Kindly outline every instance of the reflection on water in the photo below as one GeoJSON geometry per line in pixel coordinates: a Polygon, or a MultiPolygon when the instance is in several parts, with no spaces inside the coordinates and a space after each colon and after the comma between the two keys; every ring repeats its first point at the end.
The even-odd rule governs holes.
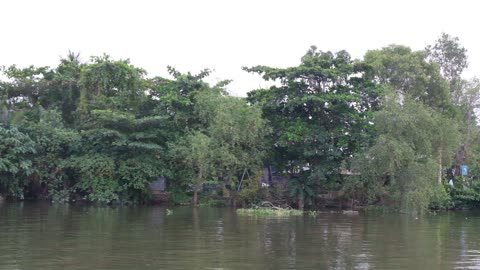
{"type": "Polygon", "coordinates": [[[480,269],[480,213],[471,212],[447,213],[415,218],[405,215],[392,214],[386,215],[364,214],[353,216],[336,213],[321,213],[317,217],[253,218],[236,215],[233,209],[200,208],[196,209],[187,207],[173,208],[173,214],[166,216],[166,208],[153,206],[125,207],[101,207],[23,203],[2,203],[0,207],[0,269],[212,269],[443,269],[480,269]]]}

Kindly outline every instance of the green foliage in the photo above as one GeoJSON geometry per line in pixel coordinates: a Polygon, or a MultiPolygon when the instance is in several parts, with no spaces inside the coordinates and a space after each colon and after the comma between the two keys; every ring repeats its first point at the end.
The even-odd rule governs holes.
{"type": "Polygon", "coordinates": [[[75,187],[84,194],[87,194],[87,197],[90,201],[108,203],[119,199],[118,193],[120,192],[120,186],[118,182],[115,178],[115,163],[113,159],[104,155],[89,155],[80,157],[72,158],[63,166],[75,169],[80,176],[79,182],[75,183],[75,187]]]}
{"type": "Polygon", "coordinates": [[[172,161],[179,164],[187,170],[187,174],[191,179],[191,183],[195,192],[198,192],[206,181],[216,176],[216,167],[214,161],[216,158],[216,154],[212,147],[213,143],[210,137],[200,132],[194,132],[170,147],[171,155],[174,157],[172,161]]]}
{"type": "Polygon", "coordinates": [[[99,96],[101,95],[109,97],[125,94],[132,98],[139,95],[143,89],[142,79],[145,74],[144,70],[131,65],[128,60],[112,60],[107,54],[99,57],[92,57],[91,61],[92,63],[86,66],[82,71],[82,78],[81,82],[84,89],[88,89],[89,95],[99,96]]]}
{"type": "Polygon", "coordinates": [[[478,184],[476,184],[471,187],[463,187],[454,189],[451,193],[455,203],[455,206],[460,207],[474,208],[478,208],[478,206],[480,202],[480,188],[478,184]]]}
{"type": "Polygon", "coordinates": [[[311,205],[316,194],[315,192],[317,183],[310,177],[305,178],[294,178],[289,181],[289,186],[290,196],[293,198],[298,199],[298,204],[299,208],[303,209],[304,203],[311,205]]]}
{"type": "Polygon", "coordinates": [[[121,201],[142,201],[149,198],[148,183],[163,173],[168,174],[162,152],[165,145],[163,129],[166,117],[152,114],[142,114],[141,107],[150,100],[146,93],[147,81],[144,77],[146,72],[130,64],[128,60],[113,60],[109,56],[93,57],[90,63],[80,63],[78,54],[70,53],[56,68],[34,68],[19,69],[14,66],[4,70],[9,80],[1,83],[2,96],[6,100],[4,108],[11,112],[22,131],[28,134],[35,142],[36,155],[32,156],[33,170],[27,182],[30,189],[36,187],[35,196],[47,197],[59,201],[67,201],[78,195],[92,201],[104,202],[121,201]]]}
{"type": "Polygon", "coordinates": [[[48,110],[55,109],[60,112],[65,126],[73,126],[77,117],[78,117],[77,110],[80,96],[81,86],[80,82],[82,70],[86,65],[81,63],[79,59],[80,55],[69,51],[67,57],[61,59],[59,65],[51,71],[47,79],[48,87],[45,92],[40,98],[40,105],[48,110]]]}
{"type": "MultiPolygon", "coordinates": [[[[183,74],[171,67],[168,67],[168,72],[174,77],[174,81],[158,77],[153,78],[150,82],[150,88],[149,90],[151,98],[150,103],[152,112],[156,114],[168,116],[171,121],[169,129],[173,140],[178,136],[181,136],[186,130],[198,127],[198,121],[194,113],[195,101],[197,94],[211,90],[208,84],[201,80],[210,74],[210,70],[202,70],[199,74],[193,75],[191,73],[183,74]]],[[[216,90],[221,92],[221,89],[216,90]]]]}
{"type": "Polygon", "coordinates": [[[239,215],[243,216],[264,217],[281,217],[298,216],[302,216],[304,213],[304,211],[293,209],[270,208],[258,207],[260,208],[241,209],[237,209],[236,212],[239,215]]]}
{"type": "Polygon", "coordinates": [[[255,205],[261,202],[260,201],[265,199],[264,193],[266,193],[262,191],[266,191],[261,185],[260,172],[253,174],[257,177],[249,177],[245,179],[242,183],[242,187],[237,197],[239,201],[243,204],[248,205],[255,205]]]}
{"type": "Polygon", "coordinates": [[[434,63],[427,62],[425,53],[422,51],[413,51],[408,47],[396,45],[392,45],[378,50],[372,50],[367,52],[364,57],[365,62],[373,67],[374,75],[375,79],[380,83],[389,86],[397,93],[413,100],[418,100],[434,108],[450,109],[451,101],[447,81],[441,75],[439,67],[434,63]]]}
{"type": "Polygon", "coordinates": [[[263,138],[268,134],[269,130],[261,116],[261,111],[257,107],[248,105],[245,101],[239,98],[224,96],[215,92],[205,92],[197,96],[195,111],[203,126],[203,131],[215,141],[217,153],[217,159],[216,163],[222,166],[226,170],[232,171],[235,174],[246,168],[252,169],[257,169],[264,156],[264,152],[263,138]]]}
{"type": "Polygon", "coordinates": [[[264,154],[264,144],[263,139],[269,131],[265,122],[261,117],[261,113],[258,108],[250,105],[240,98],[224,96],[222,90],[217,88],[211,88],[195,95],[193,113],[189,118],[194,125],[190,126],[190,132],[185,136],[169,144],[169,149],[172,165],[176,167],[178,178],[184,179],[191,184],[195,195],[200,190],[203,183],[210,180],[223,182],[230,185],[239,183],[241,174],[245,169],[256,172],[260,168],[264,154]]]}
{"type": "Polygon", "coordinates": [[[477,145],[480,137],[476,112],[480,105],[480,80],[475,78],[468,81],[462,81],[460,87],[453,92],[452,93],[452,98],[457,105],[458,116],[457,117],[460,129],[462,143],[456,151],[454,165],[458,166],[466,164],[469,164],[473,166],[478,163],[479,154],[477,145]]]}
{"type": "Polygon", "coordinates": [[[77,156],[69,166],[73,170],[78,173],[78,181],[76,185],[80,190],[89,194],[88,199],[96,201],[106,202],[117,201],[143,201],[149,197],[148,182],[161,175],[165,167],[160,159],[163,147],[157,137],[158,129],[164,119],[160,117],[153,117],[135,118],[133,114],[109,110],[95,110],[91,112],[92,120],[87,126],[89,128],[82,132],[82,144],[86,146],[78,152],[77,156]],[[96,162],[86,162],[89,160],[96,160],[96,162]]]}
{"type": "Polygon", "coordinates": [[[435,189],[433,197],[430,202],[429,208],[432,209],[450,209],[455,206],[454,201],[451,195],[452,194],[447,191],[449,191],[449,187],[445,184],[443,185],[436,185],[432,188],[435,189]]]}
{"type": "Polygon", "coordinates": [[[374,121],[379,135],[373,145],[361,159],[361,167],[356,168],[361,171],[360,179],[372,190],[376,190],[379,197],[386,193],[392,201],[395,207],[409,211],[424,211],[434,200],[438,201],[440,189],[434,188],[438,183],[438,166],[446,162],[451,158],[458,143],[458,135],[453,121],[444,117],[421,103],[406,99],[402,106],[391,99],[385,109],[377,113],[374,121]],[[453,130],[444,130],[445,125],[449,126],[453,130]],[[440,157],[438,150],[443,149],[440,157]]]}
{"type": "Polygon", "coordinates": [[[178,205],[182,205],[189,204],[191,201],[191,194],[189,194],[187,186],[181,186],[177,184],[178,185],[172,185],[169,189],[170,196],[169,197],[170,201],[174,204],[178,205]]]}
{"type": "Polygon", "coordinates": [[[303,56],[300,66],[282,69],[260,66],[244,69],[249,72],[260,74],[266,80],[276,81],[277,85],[269,88],[250,92],[248,99],[251,103],[262,105],[263,115],[274,129],[272,135],[269,139],[271,163],[291,176],[296,176],[299,180],[292,180],[292,194],[299,197],[299,205],[304,197],[311,198],[314,191],[310,187],[316,185],[320,188],[326,189],[336,185],[340,178],[341,163],[352,157],[355,152],[367,146],[372,133],[369,123],[372,111],[378,108],[380,88],[373,83],[371,76],[372,71],[370,67],[360,62],[353,61],[348,53],[344,51],[335,53],[318,51],[314,46],[303,56]]]}
{"type": "MultiPolygon", "coordinates": [[[[397,208],[408,211],[424,211],[427,207],[438,208],[447,208],[452,206],[452,200],[444,188],[444,172],[452,162],[452,159],[456,151],[456,160],[465,159],[465,151],[457,152],[461,139],[471,138],[474,133],[462,131],[461,126],[468,126],[467,130],[472,130],[472,122],[462,125],[457,114],[463,110],[459,105],[459,100],[467,98],[466,92],[458,90],[460,74],[466,66],[466,51],[458,44],[458,40],[444,34],[434,46],[428,46],[425,52],[414,52],[408,47],[394,45],[378,50],[369,51],[365,56],[365,62],[373,66],[374,76],[377,81],[391,88],[392,92],[387,94],[382,109],[374,119],[377,137],[371,147],[354,164],[361,175],[350,179],[349,188],[344,189],[352,196],[358,197],[358,193],[354,192],[355,186],[365,191],[365,200],[392,204],[397,208]]],[[[469,112],[474,107],[472,102],[466,102],[469,112]]],[[[465,142],[460,149],[466,150],[465,142]]]]}
{"type": "Polygon", "coordinates": [[[17,110],[22,109],[26,109],[30,106],[34,106],[38,104],[40,96],[44,94],[47,88],[47,81],[45,78],[49,78],[50,71],[49,67],[39,67],[30,66],[26,68],[18,68],[14,65],[3,70],[4,75],[9,79],[0,83],[0,88],[3,92],[2,95],[8,102],[9,107],[17,110]]]}
{"type": "MultiPolygon", "coordinates": [[[[47,111],[39,106],[38,115],[38,120],[25,119],[22,123],[21,129],[30,136],[35,143],[36,154],[33,157],[33,162],[34,172],[31,176],[31,179],[47,186],[46,194],[41,195],[48,197],[57,194],[62,198],[66,197],[64,189],[68,189],[70,176],[68,172],[62,165],[65,159],[67,159],[81,148],[81,138],[79,134],[73,130],[68,129],[63,126],[62,115],[57,111],[53,110],[47,111]]],[[[31,194],[34,197],[40,194],[31,194]]]]}
{"type": "Polygon", "coordinates": [[[228,96],[225,90],[228,80],[210,87],[204,80],[211,72],[207,69],[198,74],[182,73],[168,66],[171,78],[146,78],[146,72],[125,60],[116,60],[107,55],[92,58],[83,64],[77,54],[71,52],[55,67],[2,68],[4,80],[0,81],[0,193],[16,197],[48,198],[58,202],[82,199],[103,203],[142,202],[152,197],[148,184],[160,176],[166,177],[173,202],[185,203],[193,195],[197,199],[201,195],[204,202],[215,202],[215,197],[210,194],[199,194],[204,183],[217,183],[223,190],[224,201],[232,198],[252,205],[268,195],[282,202],[290,195],[300,209],[305,204],[315,203],[318,192],[337,191],[344,197],[363,203],[384,203],[403,210],[422,211],[428,207],[437,208],[475,204],[478,200],[477,184],[473,181],[445,190],[443,173],[450,165],[471,164],[472,172],[476,174],[480,153],[478,145],[480,137],[475,114],[480,100],[478,80],[462,81],[459,76],[466,66],[466,51],[456,39],[444,34],[435,45],[416,52],[407,47],[395,45],[367,52],[363,61],[353,60],[347,52],[323,52],[312,46],[295,67],[281,68],[258,66],[244,69],[275,83],[271,87],[250,92],[247,99],[228,96]],[[260,183],[261,168],[266,165],[272,167],[290,178],[287,191],[279,185],[266,194],[260,183]]]}
{"type": "Polygon", "coordinates": [[[458,91],[461,84],[461,75],[464,69],[468,67],[467,54],[467,50],[459,43],[459,39],[457,37],[453,37],[445,33],[442,33],[441,37],[437,39],[434,45],[430,45],[424,48],[429,60],[438,64],[440,68],[443,77],[449,82],[450,90],[452,93],[458,91]]]}
{"type": "Polygon", "coordinates": [[[80,79],[78,83],[81,89],[78,106],[78,110],[81,119],[85,122],[89,120],[89,113],[93,110],[109,110],[121,111],[131,113],[140,110],[142,104],[146,98],[145,92],[147,89],[147,81],[144,77],[146,73],[143,69],[138,68],[130,64],[129,60],[113,60],[107,55],[103,55],[102,57],[91,57],[91,63],[82,67],[80,79]]]}
{"type": "Polygon", "coordinates": [[[450,195],[452,199],[454,207],[459,208],[478,208],[480,205],[480,181],[478,181],[478,177],[468,176],[458,176],[453,183],[453,187],[447,186],[446,188],[450,195]]]}
{"type": "Polygon", "coordinates": [[[35,153],[35,144],[28,135],[21,132],[16,128],[5,128],[0,125],[0,193],[19,198],[23,198],[23,188],[26,183],[26,177],[32,173],[34,169],[32,165],[31,155],[35,153]]]}

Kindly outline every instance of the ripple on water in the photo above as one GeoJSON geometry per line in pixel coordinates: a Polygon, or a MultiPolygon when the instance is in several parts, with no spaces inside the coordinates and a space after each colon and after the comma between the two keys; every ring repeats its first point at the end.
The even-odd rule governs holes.
{"type": "Polygon", "coordinates": [[[429,216],[416,220],[404,215],[368,215],[362,214],[351,216],[338,213],[321,213],[315,217],[310,216],[275,219],[268,219],[239,217],[230,209],[201,208],[193,209],[188,207],[172,208],[173,213],[167,216],[165,207],[88,207],[27,204],[3,204],[0,208],[0,270],[23,269],[73,269],[250,269],[454,269],[480,269],[480,216],[473,213],[448,213],[429,216]]]}

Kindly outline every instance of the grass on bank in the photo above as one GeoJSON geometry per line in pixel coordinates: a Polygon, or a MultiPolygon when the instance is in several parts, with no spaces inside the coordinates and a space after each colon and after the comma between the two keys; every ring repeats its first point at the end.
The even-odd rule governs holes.
{"type": "Polygon", "coordinates": [[[304,214],[303,210],[291,209],[277,208],[263,207],[259,207],[257,208],[237,209],[236,212],[238,215],[249,216],[267,217],[272,216],[279,217],[296,216],[300,216],[304,214]]]}

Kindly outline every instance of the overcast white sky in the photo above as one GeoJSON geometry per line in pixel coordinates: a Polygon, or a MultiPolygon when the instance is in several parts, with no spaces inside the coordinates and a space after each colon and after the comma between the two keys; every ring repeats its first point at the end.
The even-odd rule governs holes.
{"type": "Polygon", "coordinates": [[[474,1],[411,0],[385,1],[364,0],[310,1],[305,0],[285,1],[243,0],[239,1],[203,0],[150,1],[146,0],[125,1],[89,0],[76,1],[60,0],[2,0],[0,4],[1,31],[0,54],[0,65],[57,65],[60,56],[65,56],[69,50],[80,53],[85,61],[91,56],[106,53],[117,59],[129,58],[133,64],[146,69],[150,76],[167,76],[166,66],[171,65],[184,72],[188,71],[197,72],[205,67],[216,70],[208,81],[213,82],[223,79],[234,79],[229,89],[232,94],[241,95],[264,84],[257,76],[248,74],[241,70],[242,66],[266,65],[277,67],[297,66],[300,58],[311,45],[316,45],[321,51],[346,49],[355,58],[361,58],[367,50],[380,48],[393,43],[406,45],[418,50],[433,42],[444,32],[460,38],[460,42],[468,49],[470,67],[464,77],[480,76],[479,4],[474,1]]]}

